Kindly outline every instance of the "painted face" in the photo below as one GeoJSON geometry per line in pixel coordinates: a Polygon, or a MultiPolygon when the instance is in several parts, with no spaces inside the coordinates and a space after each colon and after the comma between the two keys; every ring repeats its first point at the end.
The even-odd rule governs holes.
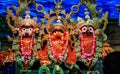
{"type": "Polygon", "coordinates": [[[49,33],[49,41],[51,48],[51,53],[52,53],[54,58],[56,58],[58,62],[62,59],[60,58],[64,59],[64,55],[67,49],[68,41],[68,32],[67,32],[62,28],[64,27],[60,25],[56,25],[52,27],[50,32],[49,33]]]}
{"type": "Polygon", "coordinates": [[[53,38],[51,39],[56,40],[62,41],[61,40],[63,41],[64,36],[64,32],[60,29],[55,29],[52,33],[53,38]]]}
{"type": "Polygon", "coordinates": [[[82,57],[85,58],[89,57],[90,61],[94,56],[94,54],[96,46],[96,39],[95,32],[95,28],[90,25],[84,25],[83,27],[79,28],[80,34],[80,39],[81,53],[82,57]]]}
{"type": "Polygon", "coordinates": [[[51,34],[51,38],[53,45],[55,49],[61,50],[65,47],[63,47],[66,41],[65,38],[65,34],[63,30],[59,29],[57,29],[53,30],[53,32],[51,34]]]}
{"type": "Polygon", "coordinates": [[[22,27],[21,25],[21,30],[20,43],[20,50],[22,54],[23,55],[25,60],[29,59],[28,58],[28,56],[30,56],[33,52],[32,53],[34,41],[33,36],[32,32],[33,34],[33,26],[31,25],[23,25],[22,27]]]}
{"type": "Polygon", "coordinates": [[[95,30],[92,26],[84,26],[81,28],[80,29],[82,33],[83,34],[89,35],[88,36],[93,34],[95,30]]]}
{"type": "Polygon", "coordinates": [[[28,37],[32,35],[33,31],[33,26],[24,26],[23,24],[21,31],[22,36],[24,37],[28,37]]]}

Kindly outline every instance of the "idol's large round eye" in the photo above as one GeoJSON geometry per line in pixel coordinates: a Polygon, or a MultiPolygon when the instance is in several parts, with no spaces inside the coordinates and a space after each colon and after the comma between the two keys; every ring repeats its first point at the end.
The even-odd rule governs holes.
{"type": "Polygon", "coordinates": [[[82,30],[82,32],[86,32],[87,31],[87,27],[83,27],[82,30]]]}
{"type": "Polygon", "coordinates": [[[30,31],[32,31],[32,28],[29,28],[30,31]]]}
{"type": "Polygon", "coordinates": [[[27,29],[23,28],[22,27],[22,31],[25,31],[27,29]]]}
{"type": "Polygon", "coordinates": [[[93,32],[93,27],[89,27],[89,31],[92,32],[93,32]]]}

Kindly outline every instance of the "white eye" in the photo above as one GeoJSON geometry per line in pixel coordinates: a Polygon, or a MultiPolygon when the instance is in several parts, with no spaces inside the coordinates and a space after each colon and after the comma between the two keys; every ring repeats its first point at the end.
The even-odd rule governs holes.
{"type": "Polygon", "coordinates": [[[93,32],[93,28],[91,27],[89,27],[89,31],[92,32],[93,32]]]}
{"type": "Polygon", "coordinates": [[[32,28],[29,28],[30,31],[32,31],[32,28]]]}
{"type": "Polygon", "coordinates": [[[87,31],[87,27],[83,27],[82,30],[82,32],[86,32],[87,31]]]}

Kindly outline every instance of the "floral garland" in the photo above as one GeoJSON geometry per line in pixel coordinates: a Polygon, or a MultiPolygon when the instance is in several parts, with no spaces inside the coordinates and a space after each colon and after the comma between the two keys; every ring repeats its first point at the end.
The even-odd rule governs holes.
{"type": "Polygon", "coordinates": [[[20,36],[20,43],[21,41],[20,45],[21,45],[20,51],[22,55],[22,57],[17,59],[17,61],[20,66],[22,70],[27,68],[24,68],[27,66],[23,65],[27,63],[28,65],[28,69],[27,67],[28,70],[33,64],[35,60],[35,58],[36,57],[32,56],[32,50],[34,42],[32,41],[34,40],[33,37],[33,35],[31,40],[30,43],[30,49],[32,49],[28,52],[24,51],[23,46],[22,39],[23,41],[22,36],[20,36]],[[29,57],[30,57],[30,58],[29,59],[29,57]],[[19,59],[21,60],[18,60],[19,59]],[[30,63],[28,63],[28,62],[29,62],[30,63]]]}
{"type": "Polygon", "coordinates": [[[85,45],[83,36],[81,30],[79,30],[81,35],[80,34],[81,42],[81,46],[82,52],[80,53],[85,54],[80,57],[85,58],[88,60],[93,60],[91,59],[95,58],[90,56],[94,55],[95,51],[96,43],[95,45],[96,41],[96,37],[94,31],[93,32],[93,36],[92,45],[92,49],[91,47],[92,51],[90,54],[85,53],[85,50],[84,45],[85,45]],[[90,58],[87,58],[88,57],[90,58]]]}
{"type": "MultiPolygon", "coordinates": [[[[96,37],[96,51],[94,53],[95,55],[93,59],[92,57],[92,64],[90,65],[94,66],[98,60],[98,59],[102,57],[102,43],[98,37],[96,37]]],[[[75,45],[74,45],[76,49],[76,54],[79,59],[79,61],[83,62],[85,65],[89,67],[89,62],[83,58],[81,56],[81,52],[80,54],[81,48],[80,44],[81,44],[79,40],[80,40],[80,36],[77,37],[77,39],[74,35],[73,39],[74,37],[75,45]]],[[[82,51],[83,53],[85,52],[83,51],[82,51]]],[[[92,52],[93,54],[93,51],[92,52]]]]}
{"type": "Polygon", "coordinates": [[[54,51],[53,44],[52,46],[52,41],[50,37],[50,32],[48,35],[48,54],[50,59],[54,61],[57,60],[56,57],[59,57],[61,61],[66,61],[67,56],[68,52],[68,32],[66,32],[66,37],[67,37],[64,49],[62,53],[60,54],[56,54],[54,51]],[[51,53],[51,51],[52,51],[52,52],[51,53]]]}
{"type": "MultiPolygon", "coordinates": [[[[35,39],[34,40],[34,49],[41,49],[41,43],[40,45],[41,41],[41,33],[42,29],[37,28],[33,31],[35,32],[34,34],[35,39]],[[38,33],[37,35],[36,31],[38,31],[38,33]]],[[[36,54],[38,52],[35,51],[34,53],[36,54]]],[[[34,50],[33,49],[33,51],[34,51],[34,50]]]]}
{"type": "MultiPolygon", "coordinates": [[[[31,41],[30,42],[30,49],[32,49],[30,52],[25,52],[23,49],[22,36],[20,36],[20,41],[21,43],[20,44],[22,48],[20,48],[21,50],[20,54],[21,52],[22,54],[21,58],[19,57],[18,56],[16,60],[20,66],[22,70],[25,69],[24,63],[27,61],[28,61],[29,61],[28,65],[28,69],[32,66],[35,61],[36,56],[36,52],[35,48],[36,50],[35,43],[36,42],[33,36],[32,37],[31,41]],[[33,48],[33,43],[34,45],[34,50],[31,48],[33,48]],[[29,60],[28,60],[28,56],[30,56],[29,60]],[[34,56],[31,56],[32,53],[34,56]],[[32,52],[32,50],[33,50],[33,51],[32,52]],[[22,58],[22,56],[23,56],[23,57],[22,58]]],[[[40,38],[41,40],[41,36],[39,32],[39,35],[37,39],[40,38]]],[[[38,40],[37,44],[38,46],[40,42],[38,40]]],[[[37,28],[36,30],[38,30],[37,28]]]]}
{"type": "MultiPolygon", "coordinates": [[[[24,62],[26,62],[24,58],[26,58],[26,60],[28,60],[27,56],[28,57],[28,55],[31,55],[32,54],[32,51],[29,52],[24,52],[24,50],[23,50],[22,36],[21,36],[21,32],[19,28],[15,28],[13,31],[18,31],[18,35],[17,36],[14,35],[14,40],[13,41],[12,49],[15,50],[15,60],[18,64],[20,66],[20,69],[22,69],[22,70],[25,69],[25,66],[23,65],[24,62]],[[20,48],[20,51],[19,51],[19,48],[20,48]],[[19,38],[21,38],[19,39],[19,38]],[[21,44],[19,45],[19,44],[21,44]],[[23,57],[23,56],[25,56],[23,57]],[[20,40],[20,41],[19,41],[20,40]],[[21,48],[20,47],[21,47],[21,48]]],[[[28,69],[32,66],[35,60],[35,56],[32,57],[31,56],[28,65],[30,65],[28,66],[28,69]]],[[[35,40],[33,39],[33,35],[31,41],[30,41],[30,48],[32,49],[33,48],[33,44],[35,43],[32,40],[35,40]]],[[[34,49],[33,52],[35,51],[34,49]]],[[[37,30],[38,30],[38,29],[37,30]]],[[[33,53],[34,54],[34,53],[33,53]]]]}
{"type": "Polygon", "coordinates": [[[23,42],[22,36],[20,36],[20,47],[21,45],[20,50],[26,61],[29,55],[30,56],[31,56],[33,47],[34,42],[32,41],[34,40],[32,35],[32,38],[30,42],[30,51],[28,52],[24,51],[24,48],[22,47],[24,47],[22,42],[23,42]]]}

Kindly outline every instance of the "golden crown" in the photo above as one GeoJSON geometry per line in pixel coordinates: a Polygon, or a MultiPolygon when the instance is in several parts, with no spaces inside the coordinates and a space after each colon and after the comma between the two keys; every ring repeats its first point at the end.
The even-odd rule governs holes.
{"type": "MultiPolygon", "coordinates": [[[[99,24],[101,24],[103,21],[104,20],[105,22],[104,22],[104,25],[105,25],[103,28],[105,29],[105,27],[108,22],[107,20],[108,12],[106,12],[106,14],[103,15],[103,17],[100,19],[97,16],[101,12],[101,10],[100,11],[96,11],[96,7],[97,5],[96,4],[92,4],[93,1],[91,2],[91,1],[86,1],[86,0],[84,1],[84,0],[81,0],[80,3],[77,4],[77,5],[74,5],[71,7],[71,10],[70,13],[66,13],[66,12],[61,4],[62,4],[62,0],[59,0],[59,2],[57,0],[54,0],[54,3],[57,5],[55,7],[54,10],[50,10],[50,13],[48,14],[44,12],[44,6],[40,4],[36,4],[36,9],[37,11],[40,12],[44,14],[44,18],[41,19],[42,20],[42,23],[41,23],[43,27],[45,24],[44,23],[46,19],[49,21],[47,22],[46,27],[47,29],[50,29],[51,26],[53,25],[53,21],[56,21],[56,23],[61,23],[63,26],[66,27],[66,29],[69,28],[72,30],[75,29],[76,22],[73,21],[73,20],[70,20],[71,19],[71,14],[76,13],[79,11],[79,7],[83,4],[85,4],[87,7],[91,15],[91,14],[93,19],[92,20],[90,19],[87,20],[87,21],[83,20],[82,18],[78,20],[78,24],[81,24],[79,26],[81,26],[85,24],[85,25],[88,25],[89,24],[89,25],[92,25],[93,27],[95,27],[95,28],[99,28],[100,25],[99,24]],[[41,7],[42,8],[42,10],[39,10],[38,7],[41,7]],[[74,11],[74,8],[77,8],[77,10],[76,11],[74,11]],[[64,15],[65,17],[61,16],[61,14],[64,15]],[[67,20],[69,19],[70,21],[69,23],[67,20]],[[56,14],[54,16],[51,15],[56,14]],[[84,21],[84,24],[83,24],[84,21]],[[95,12],[93,13],[93,12],[95,12]]],[[[31,18],[29,14],[31,12],[27,10],[26,13],[25,19],[22,18],[22,17],[18,16],[18,14],[20,14],[22,10],[28,8],[28,5],[29,3],[24,2],[22,4],[21,3],[19,8],[15,8],[15,6],[14,6],[14,9],[15,9],[17,14],[16,17],[13,15],[12,11],[10,9],[7,9],[7,13],[8,13],[6,19],[7,19],[8,26],[12,29],[14,27],[11,25],[11,23],[10,23],[10,17],[12,17],[12,20],[16,22],[14,22],[14,25],[20,26],[19,25],[33,25],[36,24],[37,22],[36,22],[37,21],[37,18],[36,17],[32,19],[31,18]],[[24,6],[20,6],[24,4],[24,6]],[[25,5],[24,3],[26,3],[25,5]]],[[[88,15],[86,15],[86,18],[88,18],[88,15]]]]}

